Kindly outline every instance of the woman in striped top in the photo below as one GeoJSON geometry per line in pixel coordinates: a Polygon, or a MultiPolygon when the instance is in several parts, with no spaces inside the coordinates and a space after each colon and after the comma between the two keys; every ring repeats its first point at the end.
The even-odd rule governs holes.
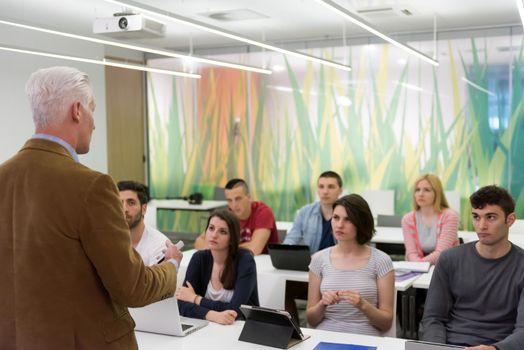
{"type": "Polygon", "coordinates": [[[375,231],[372,215],[368,203],[356,193],[338,199],[333,205],[334,209],[332,220],[333,233],[338,243],[334,246],[317,252],[312,258],[310,266],[307,311],[307,320],[312,327],[325,330],[372,335],[376,336],[390,328],[393,320],[394,286],[394,275],[392,262],[388,255],[368,245],[375,231]]]}
{"type": "Polygon", "coordinates": [[[441,253],[441,252],[458,244],[457,231],[458,231],[459,219],[457,213],[450,208],[446,199],[441,182],[438,177],[432,174],[425,174],[415,182],[413,197],[413,211],[405,215],[402,220],[402,228],[406,252],[406,260],[411,261],[425,261],[435,265],[441,253]]]}

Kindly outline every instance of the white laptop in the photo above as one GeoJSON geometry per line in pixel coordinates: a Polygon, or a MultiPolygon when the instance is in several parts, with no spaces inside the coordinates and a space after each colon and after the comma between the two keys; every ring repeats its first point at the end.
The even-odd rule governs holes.
{"type": "Polygon", "coordinates": [[[406,341],[405,346],[405,350],[451,350],[464,349],[464,347],[462,346],[450,345],[430,342],[418,341],[406,341]]]}
{"type": "Polygon", "coordinates": [[[171,297],[140,308],[129,308],[129,311],[136,324],[135,330],[153,333],[176,336],[185,336],[207,325],[209,321],[183,317],[179,316],[179,311],[176,297],[171,297]]]}

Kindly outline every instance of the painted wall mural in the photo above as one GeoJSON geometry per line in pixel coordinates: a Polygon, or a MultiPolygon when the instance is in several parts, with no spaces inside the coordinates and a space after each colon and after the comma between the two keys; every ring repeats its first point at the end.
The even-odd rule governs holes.
{"type": "MultiPolygon", "coordinates": [[[[152,74],[148,75],[149,173],[151,192],[154,198],[176,197],[200,190],[210,200],[215,186],[222,187],[229,178],[240,177],[248,181],[254,198],[265,202],[272,207],[278,220],[292,221],[298,208],[316,199],[316,179],[322,171],[333,170],[342,175],[346,193],[359,192],[368,189],[395,189],[395,214],[402,215],[410,210],[413,181],[423,173],[431,172],[440,176],[446,189],[460,193],[462,228],[472,228],[467,197],[479,186],[495,183],[507,187],[516,199],[518,217],[524,218],[524,173],[523,50],[522,36],[507,35],[494,37],[442,40],[438,42],[440,67],[435,67],[407,56],[386,44],[310,50],[311,54],[349,63],[354,70],[346,72],[265,52],[241,55],[244,63],[273,66],[274,74],[267,76],[220,68],[201,69],[202,79],[195,81],[152,74]]],[[[164,230],[200,231],[203,227],[198,215],[177,215],[167,211],[159,215],[159,227],[164,230]]],[[[433,44],[421,42],[412,45],[425,51],[433,44]]],[[[232,57],[216,57],[225,60],[232,57]]]]}

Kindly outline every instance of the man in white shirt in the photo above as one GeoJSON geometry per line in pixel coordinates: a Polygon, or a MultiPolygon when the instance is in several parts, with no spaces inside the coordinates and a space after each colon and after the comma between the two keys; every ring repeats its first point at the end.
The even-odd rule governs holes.
{"type": "Polygon", "coordinates": [[[144,218],[147,208],[147,204],[149,200],[149,192],[147,186],[135,181],[120,181],[117,185],[125,216],[127,222],[131,233],[131,239],[133,248],[140,254],[146,266],[150,266],[156,264],[164,258],[163,251],[166,246],[167,237],[155,228],[146,226],[144,222],[144,218]]]}

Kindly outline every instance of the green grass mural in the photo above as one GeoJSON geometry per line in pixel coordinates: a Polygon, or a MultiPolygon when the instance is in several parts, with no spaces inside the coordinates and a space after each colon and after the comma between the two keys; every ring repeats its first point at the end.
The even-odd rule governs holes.
{"type": "MultiPolygon", "coordinates": [[[[460,192],[462,227],[472,229],[467,198],[478,186],[495,183],[508,187],[518,202],[517,217],[524,217],[524,143],[522,48],[508,68],[511,77],[510,112],[507,128],[494,129],[490,123],[489,106],[490,58],[487,53],[491,41],[471,39],[466,48],[453,41],[442,42],[450,59],[435,68],[410,58],[400,69],[394,68],[390,45],[377,45],[380,50],[370,53],[363,47],[321,49],[311,53],[331,59],[342,51],[350,60],[354,70],[344,72],[310,63],[299,65],[275,54],[273,59],[282,61],[286,68],[286,77],[263,76],[222,68],[210,68],[203,71],[199,82],[150,74],[148,79],[150,180],[152,196],[158,198],[175,197],[199,190],[210,200],[215,186],[222,187],[229,178],[242,177],[250,184],[253,197],[271,206],[278,220],[292,221],[297,209],[315,199],[317,175],[331,168],[342,175],[347,192],[360,192],[366,189],[394,189],[396,194],[395,211],[399,215],[410,211],[412,182],[423,173],[430,172],[440,175],[446,189],[460,192]],[[475,84],[466,86],[462,77],[475,84]]],[[[159,214],[159,227],[164,230],[198,232],[202,227],[200,214],[184,215],[166,212],[159,214]]],[[[496,103],[501,104],[503,99],[497,98],[496,103]]]]}

